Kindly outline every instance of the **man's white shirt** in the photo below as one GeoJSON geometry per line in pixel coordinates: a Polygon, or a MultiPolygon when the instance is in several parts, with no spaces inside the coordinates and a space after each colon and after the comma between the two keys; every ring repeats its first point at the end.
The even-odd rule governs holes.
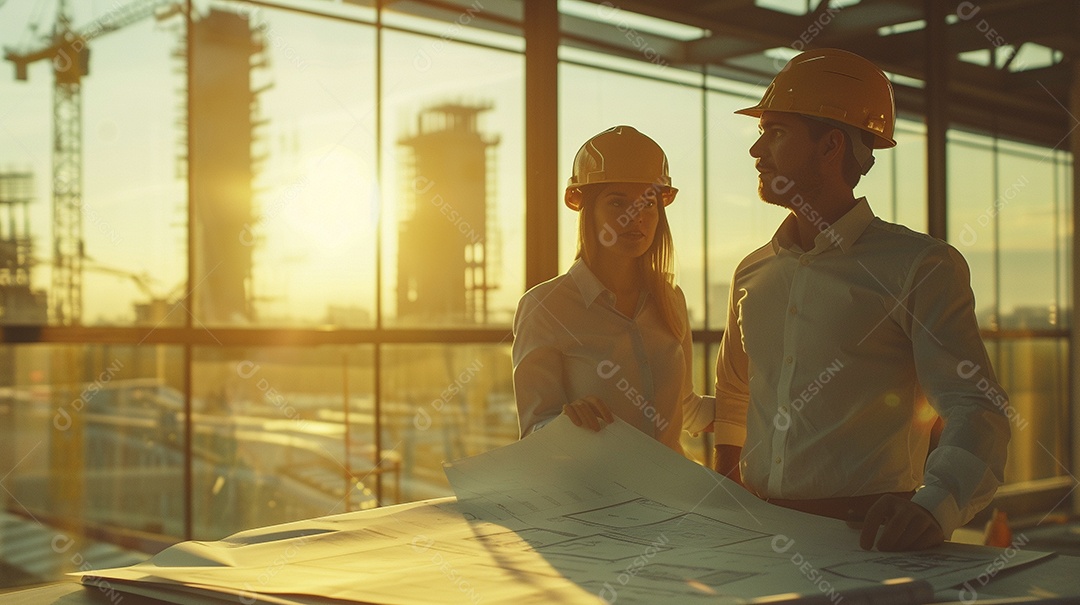
{"type": "Polygon", "coordinates": [[[878,219],[864,198],[832,226],[823,224],[811,250],[803,251],[797,243],[795,215],[789,215],[769,243],[746,257],[736,270],[730,292],[727,326],[717,361],[716,443],[742,445],[741,473],[746,487],[761,497],[808,499],[918,490],[912,500],[932,512],[947,536],[987,505],[1003,478],[1009,436],[1008,400],[998,384],[979,334],[967,265],[959,252],[944,242],[878,219]],[[918,413],[922,394],[946,422],[938,447],[926,458],[932,416],[918,413]]]}

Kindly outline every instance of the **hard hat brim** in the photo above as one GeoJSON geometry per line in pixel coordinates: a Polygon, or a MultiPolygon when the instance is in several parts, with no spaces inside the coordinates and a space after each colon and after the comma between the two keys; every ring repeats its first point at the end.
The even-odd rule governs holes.
{"type": "MultiPolygon", "coordinates": [[[[790,113],[822,118],[834,118],[834,116],[823,113],[818,114],[811,112],[770,108],[758,105],[734,111],[733,113],[758,118],[766,111],[772,111],[780,113],[790,113]]],[[[894,139],[886,137],[880,133],[865,129],[861,128],[858,129],[874,136],[874,149],[882,149],[895,147],[897,143],[894,139]]]]}
{"type": "MultiPolygon", "coordinates": [[[[564,203],[567,207],[576,212],[581,210],[582,204],[573,202],[571,196],[569,195],[572,190],[576,189],[580,190],[583,185],[573,185],[567,187],[564,193],[564,203]]],[[[664,191],[661,195],[665,207],[670,206],[674,201],[679,190],[677,188],[669,186],[663,186],[664,191]]],[[[592,183],[588,185],[596,185],[609,184],[611,183],[592,183]]]]}

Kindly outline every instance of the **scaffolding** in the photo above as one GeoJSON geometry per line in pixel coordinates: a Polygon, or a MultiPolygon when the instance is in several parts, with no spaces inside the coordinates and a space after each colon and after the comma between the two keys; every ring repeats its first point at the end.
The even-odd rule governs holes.
{"type": "Polygon", "coordinates": [[[31,281],[34,262],[29,214],[33,196],[33,175],[29,172],[0,173],[0,322],[7,324],[44,324],[47,319],[47,296],[45,291],[33,291],[31,281]]]}
{"type": "Polygon", "coordinates": [[[490,104],[445,103],[429,107],[417,116],[416,133],[398,140],[407,150],[402,164],[404,215],[399,225],[397,305],[399,319],[406,323],[443,323],[484,324],[488,318],[488,292],[498,287],[497,258],[495,254],[499,244],[493,207],[495,167],[494,159],[499,137],[485,135],[478,130],[478,115],[493,108],[490,104]]]}

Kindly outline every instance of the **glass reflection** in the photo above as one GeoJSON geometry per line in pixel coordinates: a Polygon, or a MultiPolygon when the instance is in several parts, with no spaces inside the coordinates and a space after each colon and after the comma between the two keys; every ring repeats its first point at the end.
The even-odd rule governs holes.
{"type": "Polygon", "coordinates": [[[372,347],[335,347],[242,349],[198,348],[193,369],[192,422],[194,534],[199,538],[219,538],[242,529],[373,507],[378,504],[378,475],[388,475],[387,485],[392,487],[397,469],[392,455],[382,466],[375,465],[374,441],[373,354],[372,347]]]}

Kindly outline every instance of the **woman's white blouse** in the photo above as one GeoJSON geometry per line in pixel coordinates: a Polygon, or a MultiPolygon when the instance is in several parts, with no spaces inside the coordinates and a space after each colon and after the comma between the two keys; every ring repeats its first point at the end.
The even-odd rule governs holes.
{"type": "MultiPolygon", "coordinates": [[[[632,318],[614,309],[615,295],[607,290],[580,258],[566,273],[530,289],[519,301],[514,323],[513,366],[515,391],[521,437],[526,436],[559,415],[564,405],[591,394],[603,400],[616,416],[675,450],[681,452],[680,438],[683,428],[694,434],[705,429],[715,419],[714,397],[695,395],[692,380],[692,336],[687,326],[681,339],[674,337],[663,318],[658,305],[647,295],[643,295],[632,318]]],[[[677,311],[686,318],[686,303],[682,290],[676,287],[677,311]]]]}

